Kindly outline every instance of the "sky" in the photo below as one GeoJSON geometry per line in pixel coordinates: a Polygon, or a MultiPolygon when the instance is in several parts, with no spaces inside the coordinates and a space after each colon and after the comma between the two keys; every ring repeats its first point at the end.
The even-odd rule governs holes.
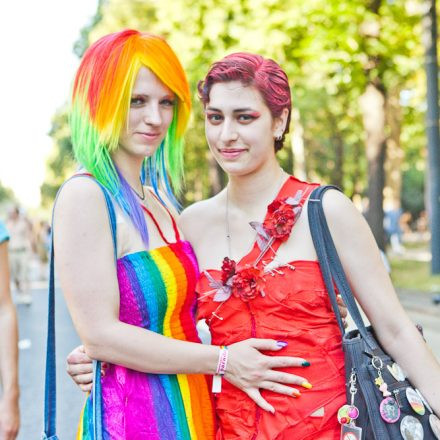
{"type": "Polygon", "coordinates": [[[11,188],[24,208],[31,209],[38,208],[40,201],[40,186],[44,180],[46,160],[52,149],[52,139],[47,135],[51,126],[51,119],[57,108],[62,107],[68,98],[71,82],[79,61],[72,48],[80,33],[80,29],[88,23],[96,11],[97,0],[3,0],[0,10],[0,52],[1,56],[0,79],[0,125],[2,133],[0,143],[0,180],[2,184],[11,188]]]}

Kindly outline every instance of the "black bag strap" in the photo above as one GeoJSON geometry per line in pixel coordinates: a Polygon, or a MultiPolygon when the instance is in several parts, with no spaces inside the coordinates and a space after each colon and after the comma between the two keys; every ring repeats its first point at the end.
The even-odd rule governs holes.
{"type": "Polygon", "coordinates": [[[308,210],[308,217],[312,238],[317,254],[323,277],[338,324],[342,334],[345,335],[345,330],[336,300],[335,286],[340,294],[352,318],[360,333],[371,350],[375,350],[378,346],[367,330],[355,300],[338,255],[328,226],[322,204],[323,197],[326,191],[332,189],[341,190],[335,186],[329,185],[316,188],[312,193],[309,199],[308,210]]]}
{"type": "MultiPolygon", "coordinates": [[[[53,229],[53,213],[61,187],[55,199],[52,215],[52,228],[50,258],[49,293],[48,298],[48,321],[46,359],[45,382],[44,419],[44,431],[42,437],[43,440],[58,440],[56,433],[56,351],[55,328],[55,287],[53,229]]],[[[94,361],[93,384],[93,397],[92,402],[94,437],[95,440],[102,440],[101,388],[101,361],[94,361]]],[[[84,177],[89,178],[96,182],[102,190],[104,195],[111,229],[115,260],[117,259],[116,220],[115,211],[111,197],[106,188],[104,187],[91,176],[87,174],[76,174],[70,178],[84,177]]]]}

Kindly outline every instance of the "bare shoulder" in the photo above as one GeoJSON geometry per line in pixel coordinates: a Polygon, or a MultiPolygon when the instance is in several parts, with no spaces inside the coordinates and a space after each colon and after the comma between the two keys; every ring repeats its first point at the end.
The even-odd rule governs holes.
{"type": "Polygon", "coordinates": [[[89,218],[97,217],[104,215],[106,210],[104,197],[101,189],[96,182],[91,179],[78,177],[70,180],[65,183],[59,192],[56,204],[54,208],[54,218],[56,219],[62,216],[64,220],[69,216],[79,222],[85,217],[84,214],[89,218]]]}
{"type": "Polygon", "coordinates": [[[371,231],[364,217],[348,197],[338,190],[331,189],[326,192],[323,198],[323,207],[328,225],[335,239],[344,242],[348,242],[358,236],[367,236],[371,239],[371,231]],[[348,236],[350,236],[350,240],[346,240],[348,236]]]}
{"type": "Polygon", "coordinates": [[[354,215],[359,216],[361,214],[349,198],[344,194],[342,192],[335,189],[329,189],[325,194],[323,198],[323,208],[327,219],[331,221],[337,219],[343,222],[344,217],[354,215]]]}

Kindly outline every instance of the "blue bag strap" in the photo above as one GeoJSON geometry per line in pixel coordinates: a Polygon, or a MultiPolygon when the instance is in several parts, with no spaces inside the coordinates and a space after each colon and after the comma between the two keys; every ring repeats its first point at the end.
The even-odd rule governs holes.
{"type": "Polygon", "coordinates": [[[377,348],[377,344],[366,328],[358,307],[355,300],[341,263],[328,226],[322,204],[323,197],[326,191],[332,189],[341,190],[335,186],[328,185],[316,188],[312,193],[309,199],[308,210],[308,217],[312,238],[317,254],[323,277],[338,324],[342,334],[345,335],[345,329],[343,325],[341,316],[337,305],[335,287],[336,286],[354,322],[360,333],[372,351],[377,348]]]}
{"type": "MultiPolygon", "coordinates": [[[[48,322],[46,356],[45,383],[44,418],[44,431],[42,437],[43,440],[58,440],[56,433],[56,351],[55,328],[55,291],[54,256],[53,233],[53,212],[60,192],[62,187],[69,179],[60,188],[55,199],[52,215],[52,226],[50,258],[49,292],[48,299],[48,322]]],[[[101,379],[101,361],[94,361],[93,366],[93,388],[92,403],[94,436],[94,440],[102,440],[101,379]]],[[[114,252],[115,263],[117,259],[116,218],[115,210],[112,199],[107,189],[98,182],[91,176],[87,174],[77,174],[70,178],[84,177],[89,178],[96,182],[102,190],[105,199],[111,232],[114,252]]]]}

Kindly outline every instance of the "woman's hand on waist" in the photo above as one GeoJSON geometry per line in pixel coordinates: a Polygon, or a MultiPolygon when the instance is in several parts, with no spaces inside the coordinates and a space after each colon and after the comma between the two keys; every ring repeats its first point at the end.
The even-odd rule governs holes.
{"type": "Polygon", "coordinates": [[[310,364],[306,359],[302,358],[287,356],[271,356],[263,355],[260,351],[278,351],[283,349],[287,343],[270,339],[257,339],[253,338],[233,344],[228,347],[229,354],[225,377],[230,383],[244,391],[258,406],[267,411],[274,413],[275,409],[261,396],[260,389],[266,389],[281,394],[292,397],[300,397],[300,391],[296,388],[288,385],[298,385],[310,389],[311,385],[305,377],[274,370],[278,368],[293,367],[308,367],[310,364]]]}

